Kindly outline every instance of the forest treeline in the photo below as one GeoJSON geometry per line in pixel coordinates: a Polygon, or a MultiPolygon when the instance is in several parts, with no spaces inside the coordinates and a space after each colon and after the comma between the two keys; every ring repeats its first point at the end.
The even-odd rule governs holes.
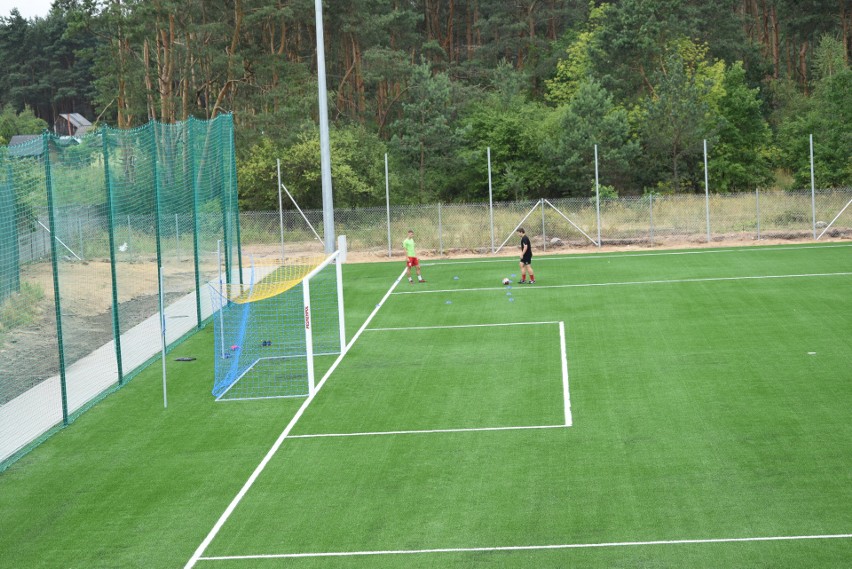
{"type": "MultiPolygon", "coordinates": [[[[704,191],[704,140],[708,144],[710,185],[713,192],[752,191],[756,188],[810,188],[809,135],[814,134],[815,179],[818,187],[852,186],[852,4],[847,0],[609,0],[325,0],[323,23],[336,206],[350,207],[382,204],[385,191],[384,155],[388,153],[391,189],[394,202],[478,201],[488,197],[486,150],[490,146],[494,195],[497,200],[591,195],[594,185],[594,145],[598,145],[601,182],[606,195],[704,191]]],[[[151,119],[166,122],[234,113],[242,208],[277,208],[275,160],[281,158],[284,181],[305,208],[321,204],[314,0],[55,0],[47,18],[23,19],[16,10],[0,19],[0,138],[51,126],[60,113],[77,112],[94,121],[129,129],[151,119]]]]}

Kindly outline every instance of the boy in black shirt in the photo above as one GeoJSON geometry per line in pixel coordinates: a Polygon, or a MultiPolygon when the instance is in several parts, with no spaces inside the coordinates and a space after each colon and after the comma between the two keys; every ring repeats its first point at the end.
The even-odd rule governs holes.
{"type": "Polygon", "coordinates": [[[529,275],[529,284],[535,284],[535,279],[531,263],[532,255],[530,239],[525,234],[525,230],[521,227],[516,231],[521,237],[521,254],[520,261],[521,279],[518,284],[523,284],[527,282],[526,280],[527,272],[529,275]]]}

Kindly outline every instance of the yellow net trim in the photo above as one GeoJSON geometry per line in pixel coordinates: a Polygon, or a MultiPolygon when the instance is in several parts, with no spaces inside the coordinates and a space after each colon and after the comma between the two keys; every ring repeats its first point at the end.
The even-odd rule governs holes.
{"type": "Polygon", "coordinates": [[[298,285],[309,273],[323,262],[325,257],[319,257],[291,259],[273,262],[267,261],[254,265],[254,278],[256,282],[253,286],[249,283],[243,284],[226,284],[225,294],[230,301],[239,304],[260,301],[280,294],[298,285]]]}

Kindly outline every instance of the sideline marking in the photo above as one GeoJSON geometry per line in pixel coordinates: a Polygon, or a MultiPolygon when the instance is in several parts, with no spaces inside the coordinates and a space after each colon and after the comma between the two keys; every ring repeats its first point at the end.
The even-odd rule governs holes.
{"type": "Polygon", "coordinates": [[[358,331],[344,348],[341,353],[317,385],[313,395],[309,395],[246,482],[220,517],[214,526],[186,564],[184,569],[190,569],[194,567],[217,534],[274,455],[283,443],[304,412],[351,347],[359,337],[399,283],[405,274],[404,269],[358,331]]]}
{"type": "MultiPolygon", "coordinates": [[[[566,254],[558,256],[535,257],[536,262],[542,261],[623,258],[635,257],[666,256],[720,253],[745,252],[760,252],[783,251],[810,249],[824,249],[848,247],[852,247],[852,244],[835,244],[831,245],[810,245],[787,247],[759,246],[741,247],[733,247],[718,249],[702,249],[682,251],[638,253],[566,254]]],[[[444,261],[421,264],[423,266],[432,266],[455,265],[487,263],[504,263],[517,257],[514,255],[508,255],[499,259],[487,259],[463,261],[444,261]]]]}
{"type": "MultiPolygon", "coordinates": [[[[553,285],[529,285],[522,287],[524,290],[537,289],[571,288],[579,288],[640,285],[692,283],[730,281],[793,278],[828,277],[835,276],[851,276],[852,272],[838,272],[834,273],[823,273],[776,275],[729,277],[717,277],[682,279],[662,280],[595,283],[588,283],[553,285]]],[[[468,292],[503,290],[498,287],[484,287],[482,288],[429,290],[394,292],[393,295],[468,292]]]]}
{"type": "Polygon", "coordinates": [[[527,430],[538,429],[553,429],[564,428],[570,425],[542,425],[540,426],[527,426],[493,427],[455,428],[445,429],[419,430],[406,430],[374,432],[338,433],[309,434],[301,435],[293,435],[287,438],[293,439],[304,438],[336,438],[349,437],[372,436],[398,435],[417,434],[450,433],[493,431],[527,430]]]}
{"type": "Polygon", "coordinates": [[[478,552],[550,550],[639,546],[694,544],[736,543],[741,542],[791,541],[800,540],[837,539],[845,539],[852,538],[852,534],[831,534],[825,535],[785,536],[734,538],[700,539],[668,540],[623,542],[518,546],[429,549],[409,550],[386,550],[364,551],[307,553],[273,554],[264,554],[233,556],[201,557],[204,561],[264,559],[327,557],[371,556],[380,555],[402,555],[444,553],[461,553],[478,552]]]}

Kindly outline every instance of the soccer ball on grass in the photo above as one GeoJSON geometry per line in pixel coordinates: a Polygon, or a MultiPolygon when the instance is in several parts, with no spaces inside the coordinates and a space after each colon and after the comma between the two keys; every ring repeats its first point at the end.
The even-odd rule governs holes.
{"type": "Polygon", "coordinates": [[[505,278],[502,280],[502,284],[505,285],[509,285],[511,281],[507,278],[505,278]]]}

